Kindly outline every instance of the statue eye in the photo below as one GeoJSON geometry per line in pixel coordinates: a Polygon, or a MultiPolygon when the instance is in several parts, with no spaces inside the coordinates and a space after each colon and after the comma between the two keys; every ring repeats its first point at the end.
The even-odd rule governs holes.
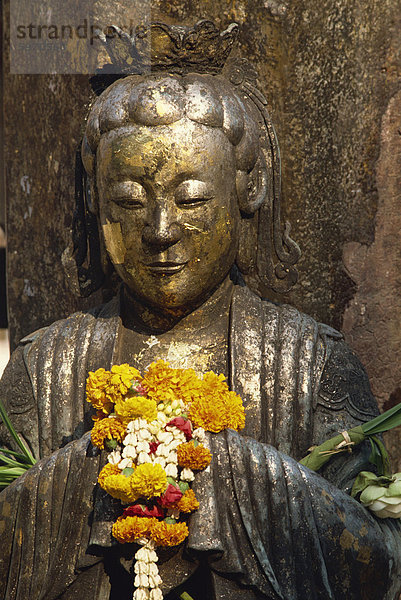
{"type": "Polygon", "coordinates": [[[177,189],[175,194],[176,202],[179,206],[188,207],[195,207],[203,204],[214,197],[213,191],[208,184],[202,181],[194,180],[187,180],[180,184],[177,189]]]}
{"type": "Polygon", "coordinates": [[[110,197],[114,203],[123,208],[132,209],[144,207],[146,199],[146,191],[142,185],[136,182],[124,182],[116,185],[110,190],[110,197]]]}

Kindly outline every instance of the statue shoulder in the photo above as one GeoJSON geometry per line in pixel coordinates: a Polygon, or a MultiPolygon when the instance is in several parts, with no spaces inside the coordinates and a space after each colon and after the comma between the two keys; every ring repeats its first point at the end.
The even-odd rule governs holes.
{"type": "Polygon", "coordinates": [[[309,367],[316,373],[317,389],[313,405],[319,405],[331,411],[345,411],[354,419],[360,422],[368,421],[379,413],[376,401],[371,390],[367,374],[357,355],[347,344],[342,333],[327,325],[319,322],[290,305],[275,303],[265,299],[261,299],[247,288],[240,288],[237,293],[237,298],[242,306],[244,314],[252,312],[259,316],[259,324],[260,330],[264,329],[265,335],[277,337],[277,350],[289,345],[289,337],[293,340],[291,351],[295,353],[299,352],[298,348],[303,344],[307,347],[313,347],[308,354],[309,360],[315,363],[309,367]]]}

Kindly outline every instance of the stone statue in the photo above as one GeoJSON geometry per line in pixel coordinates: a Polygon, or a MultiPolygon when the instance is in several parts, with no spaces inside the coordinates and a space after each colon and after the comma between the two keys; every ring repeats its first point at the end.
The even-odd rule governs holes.
{"type": "MultiPolygon", "coordinates": [[[[209,436],[214,459],[210,470],[200,473],[194,486],[202,507],[190,518],[190,535],[183,547],[160,553],[161,573],[169,600],[184,586],[196,599],[395,599],[401,588],[401,539],[398,521],[377,519],[348,494],[358,471],[368,468],[369,446],[332,460],[320,476],[296,463],[312,445],[378,414],[364,370],[338,332],[285,305],[278,305],[257,296],[261,280],[267,277],[272,287],[289,288],[296,280],[295,262],[300,254],[287,229],[281,237],[279,213],[280,167],[274,132],[262,96],[252,82],[252,72],[232,63],[221,70],[237,29],[234,25],[221,35],[208,21],[189,29],[153,24],[151,36],[156,48],[151,56],[140,47],[148,39],[146,30],[137,31],[136,48],[130,48],[130,74],[123,78],[105,73],[110,84],[91,108],[82,148],[83,172],[75,219],[74,249],[63,258],[73,282],[86,295],[102,284],[102,277],[120,277],[120,293],[105,305],[69,317],[22,339],[4,374],[0,393],[17,428],[40,462],[0,494],[0,596],[6,600],[128,599],[132,597],[131,547],[116,545],[110,534],[116,506],[95,485],[104,458],[90,445],[91,416],[84,396],[87,371],[127,362],[142,369],[154,359],[165,358],[171,365],[224,373],[246,405],[246,426],[241,435],[231,431],[209,436]],[[147,70],[137,65],[148,58],[147,70]],[[160,44],[168,45],[168,52],[161,52],[160,44]]],[[[115,63],[121,57],[114,46],[115,63]]]]}

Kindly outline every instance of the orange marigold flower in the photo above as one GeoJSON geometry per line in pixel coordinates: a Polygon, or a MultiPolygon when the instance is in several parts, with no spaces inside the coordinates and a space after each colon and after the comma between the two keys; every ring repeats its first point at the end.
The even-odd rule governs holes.
{"type": "Polygon", "coordinates": [[[125,436],[126,430],[125,425],[117,419],[113,418],[107,418],[95,422],[91,432],[91,440],[94,445],[101,449],[104,449],[104,443],[106,439],[114,439],[119,442],[121,442],[125,436]]]}
{"type": "Polygon", "coordinates": [[[130,516],[126,517],[120,516],[113,525],[112,530],[113,536],[121,543],[130,543],[140,538],[148,537],[154,523],[158,523],[157,518],[147,518],[135,516],[130,516]]]}
{"type": "Polygon", "coordinates": [[[189,410],[189,416],[195,427],[202,427],[206,430],[216,433],[221,431],[229,427],[236,430],[241,429],[245,423],[245,414],[241,398],[234,392],[230,391],[224,376],[216,374],[212,372],[208,372],[204,376],[202,392],[192,403],[189,410]]]}
{"type": "Polygon", "coordinates": [[[177,461],[180,466],[189,468],[193,470],[203,470],[211,463],[211,453],[206,447],[200,444],[195,447],[193,439],[189,442],[181,444],[177,449],[177,461]]]}
{"type": "Polygon", "coordinates": [[[201,385],[201,381],[192,369],[173,369],[164,360],[160,360],[152,363],[148,368],[144,376],[142,383],[147,390],[149,397],[154,399],[157,403],[164,402],[166,403],[178,399],[182,400],[186,403],[190,403],[199,392],[201,385]]]}
{"type": "Polygon", "coordinates": [[[186,513],[191,513],[199,508],[199,503],[197,499],[193,490],[192,489],[188,489],[178,502],[173,506],[181,512],[186,513]]]}
{"type": "Polygon", "coordinates": [[[167,487],[167,476],[165,471],[159,464],[143,463],[138,466],[130,477],[130,482],[131,492],[135,497],[135,499],[142,497],[150,498],[157,497],[164,493],[167,487]]]}
{"type": "Polygon", "coordinates": [[[98,368],[95,372],[90,371],[88,375],[86,386],[86,400],[90,403],[97,409],[109,414],[112,410],[113,404],[107,396],[106,391],[110,381],[111,373],[102,368],[98,368]]]}
{"type": "Polygon", "coordinates": [[[146,397],[136,396],[124,398],[116,401],[115,408],[115,412],[120,419],[126,424],[131,421],[138,418],[142,418],[150,422],[157,418],[157,405],[155,401],[146,397]]]}
{"type": "Polygon", "coordinates": [[[176,523],[170,524],[163,521],[160,522],[156,520],[152,525],[150,532],[151,539],[159,546],[174,546],[183,542],[189,533],[187,525],[184,523],[176,523]]]}
{"type": "Polygon", "coordinates": [[[98,478],[98,482],[101,487],[104,488],[104,486],[105,478],[110,476],[112,475],[116,475],[121,474],[121,471],[118,466],[113,464],[107,463],[102,469],[99,474],[98,478]]]}

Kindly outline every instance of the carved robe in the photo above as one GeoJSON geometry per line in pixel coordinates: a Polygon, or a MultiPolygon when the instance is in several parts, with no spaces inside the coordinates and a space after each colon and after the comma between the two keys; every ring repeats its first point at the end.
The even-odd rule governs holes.
{"type": "MultiPolygon", "coordinates": [[[[347,494],[358,471],[368,468],[369,450],[362,446],[356,453],[332,460],[322,477],[297,464],[310,445],[373,417],[377,413],[367,379],[358,360],[345,345],[340,334],[291,308],[262,301],[245,288],[236,286],[231,306],[229,342],[231,387],[243,397],[247,415],[245,431],[240,434],[230,431],[209,437],[214,460],[210,469],[199,474],[194,488],[202,506],[190,518],[190,534],[185,551],[186,557],[208,562],[213,574],[216,598],[321,599],[395,599],[401,588],[401,530],[396,520],[378,520],[347,494]]],[[[110,515],[99,509],[100,503],[96,480],[102,458],[92,450],[87,432],[91,424],[85,400],[85,381],[89,370],[111,366],[120,324],[118,300],[87,313],[78,313],[24,339],[12,358],[3,378],[3,397],[13,420],[37,456],[46,457],[0,495],[0,597],[9,600],[96,599],[129,598],[129,592],[116,592],[115,580],[128,590],[133,578],[120,564],[110,536],[110,515]]],[[[161,565],[161,574],[170,588],[174,583],[172,559],[161,565]]],[[[191,573],[185,566],[179,571],[181,580],[191,573]]]]}

